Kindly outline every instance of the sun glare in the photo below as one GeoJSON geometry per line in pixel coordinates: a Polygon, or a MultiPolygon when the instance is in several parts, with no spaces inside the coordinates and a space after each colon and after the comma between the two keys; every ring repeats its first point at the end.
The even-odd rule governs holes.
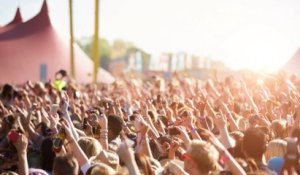
{"type": "Polygon", "coordinates": [[[268,73],[273,73],[279,71],[285,63],[287,59],[293,56],[286,53],[292,53],[293,48],[289,45],[283,43],[288,43],[285,37],[280,33],[274,32],[269,28],[258,25],[240,31],[230,37],[223,45],[221,54],[226,56],[226,58],[220,60],[223,61],[231,68],[237,70],[244,69],[248,69],[268,73]],[[273,50],[276,48],[281,48],[279,49],[273,50]],[[250,32],[253,35],[249,35],[250,32]],[[275,39],[274,36],[278,36],[275,39]]]}

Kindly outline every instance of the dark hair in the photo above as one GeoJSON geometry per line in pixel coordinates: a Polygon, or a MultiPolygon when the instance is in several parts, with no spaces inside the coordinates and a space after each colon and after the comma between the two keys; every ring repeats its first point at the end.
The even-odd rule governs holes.
{"type": "Polygon", "coordinates": [[[112,141],[113,140],[119,136],[122,130],[123,125],[123,121],[122,120],[119,116],[115,115],[110,115],[106,118],[108,118],[108,130],[110,134],[108,136],[109,141],[112,141]]]}
{"type": "Polygon", "coordinates": [[[2,88],[1,97],[2,99],[6,99],[11,100],[14,96],[14,90],[13,86],[9,84],[5,84],[2,88]]]}
{"type": "Polygon", "coordinates": [[[41,127],[42,135],[45,137],[49,136],[50,131],[50,127],[49,129],[47,125],[45,122],[43,122],[39,123],[36,127],[42,126],[41,127]]]}
{"type": "Polygon", "coordinates": [[[14,119],[13,115],[8,115],[3,118],[5,125],[5,127],[6,131],[10,130],[14,127],[15,121],[15,117],[14,119]]]}
{"type": "Polygon", "coordinates": [[[41,153],[41,168],[46,171],[52,171],[53,167],[54,157],[55,159],[55,154],[52,149],[52,144],[53,146],[52,140],[51,138],[48,138],[44,139],[41,145],[41,149],[40,147],[41,153]]]}
{"type": "Polygon", "coordinates": [[[56,175],[78,175],[79,173],[79,166],[77,161],[74,156],[68,155],[66,156],[64,156],[56,157],[54,161],[53,168],[53,174],[56,175]]]}
{"type": "Polygon", "coordinates": [[[155,139],[151,139],[149,143],[151,151],[153,155],[153,158],[158,160],[163,153],[162,145],[155,139]]]}
{"type": "Polygon", "coordinates": [[[60,70],[55,74],[59,74],[63,77],[67,76],[67,71],[62,69],[60,70]]]}
{"type": "Polygon", "coordinates": [[[245,132],[242,144],[243,149],[246,154],[247,157],[255,159],[261,159],[266,149],[266,136],[264,132],[261,129],[257,128],[250,128],[245,131],[245,132]]]}

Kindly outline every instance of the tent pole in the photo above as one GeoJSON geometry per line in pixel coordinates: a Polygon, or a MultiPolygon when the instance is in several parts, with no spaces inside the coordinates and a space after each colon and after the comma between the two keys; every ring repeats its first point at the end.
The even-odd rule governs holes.
{"type": "Polygon", "coordinates": [[[100,61],[100,52],[99,45],[100,41],[99,36],[99,1],[101,0],[95,0],[95,27],[94,32],[93,51],[94,69],[94,74],[93,79],[94,83],[97,83],[98,67],[99,69],[100,61]]]}
{"type": "Polygon", "coordinates": [[[74,53],[74,49],[73,45],[74,41],[73,28],[73,7],[72,3],[73,4],[72,0],[69,0],[69,17],[70,33],[70,65],[71,75],[73,79],[76,79],[75,74],[75,66],[74,53]]]}

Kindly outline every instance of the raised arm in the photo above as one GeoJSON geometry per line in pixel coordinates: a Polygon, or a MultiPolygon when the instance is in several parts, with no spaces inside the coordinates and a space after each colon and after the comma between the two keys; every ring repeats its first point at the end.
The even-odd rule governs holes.
{"type": "Polygon", "coordinates": [[[107,116],[104,114],[100,114],[98,117],[99,124],[101,128],[100,133],[100,142],[102,146],[103,149],[108,150],[108,123],[107,116]]]}
{"type": "Polygon", "coordinates": [[[218,151],[220,156],[220,160],[225,164],[226,164],[228,168],[231,172],[234,175],[246,175],[246,173],[242,167],[239,164],[227,150],[224,146],[211,132],[207,131],[206,132],[209,136],[209,140],[211,144],[213,144],[218,151]]]}
{"type": "Polygon", "coordinates": [[[69,125],[70,128],[73,134],[75,140],[77,141],[79,138],[79,136],[73,124],[69,114],[68,111],[69,102],[69,98],[66,92],[64,92],[64,96],[66,97],[63,97],[60,103],[60,109],[63,114],[63,117],[68,121],[69,125]]]}
{"type": "Polygon", "coordinates": [[[259,112],[259,110],[252,97],[249,93],[246,83],[243,81],[241,81],[241,82],[243,89],[248,101],[252,107],[254,111],[258,114],[259,112]]]}
{"type": "Polygon", "coordinates": [[[69,148],[73,151],[72,152],[78,161],[78,162],[81,167],[86,164],[89,163],[87,157],[80,147],[75,138],[72,131],[68,122],[67,122],[68,124],[62,123],[62,125],[66,134],[66,141],[67,141],[65,145],[70,147],[69,148]]]}
{"type": "Polygon", "coordinates": [[[150,129],[148,124],[144,122],[141,122],[140,131],[138,134],[137,141],[137,143],[136,152],[144,154],[149,157],[152,158],[153,158],[153,156],[150,148],[148,134],[149,129],[150,129]]]}
{"type": "Polygon", "coordinates": [[[14,145],[17,150],[18,158],[18,171],[19,175],[29,175],[29,170],[27,158],[27,154],[28,138],[24,135],[19,133],[17,141],[13,143],[14,145]]]}

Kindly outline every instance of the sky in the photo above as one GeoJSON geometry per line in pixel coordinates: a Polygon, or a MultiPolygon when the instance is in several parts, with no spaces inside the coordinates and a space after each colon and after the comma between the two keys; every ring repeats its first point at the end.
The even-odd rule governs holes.
{"type": "MultiPolygon", "coordinates": [[[[139,47],[152,54],[158,54],[162,52],[175,52],[185,51],[192,54],[199,55],[222,61],[233,69],[242,69],[246,68],[256,70],[274,71],[278,69],[293,56],[300,46],[300,0],[101,0],[100,5],[100,36],[106,38],[110,41],[117,39],[122,39],[130,41],[139,47]]],[[[74,32],[76,38],[93,35],[94,26],[94,0],[73,0],[74,8],[74,32]]],[[[15,13],[16,8],[20,6],[23,19],[28,20],[38,13],[42,4],[43,0],[0,0],[0,25],[4,25],[12,19],[15,13]]],[[[52,22],[61,34],[68,36],[69,32],[68,0],[48,0],[49,9],[52,22]]]]}

